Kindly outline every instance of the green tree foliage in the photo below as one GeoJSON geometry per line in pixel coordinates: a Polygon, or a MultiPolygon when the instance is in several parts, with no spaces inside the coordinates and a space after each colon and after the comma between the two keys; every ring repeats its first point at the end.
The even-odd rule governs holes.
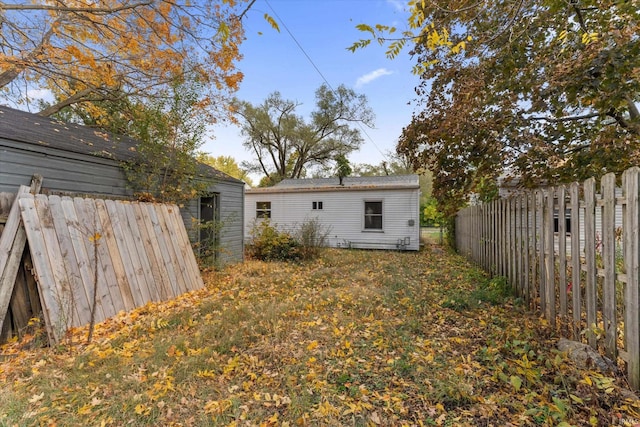
{"type": "MultiPolygon", "coordinates": [[[[412,53],[417,60],[415,71],[420,74],[423,83],[416,89],[423,108],[405,129],[397,147],[399,152],[411,157],[416,166],[426,166],[434,171],[434,193],[448,215],[465,203],[468,193],[491,188],[488,184],[504,173],[519,176],[523,185],[531,186],[546,182],[565,182],[622,170],[640,160],[640,115],[636,104],[640,101],[640,38],[640,10],[636,1],[586,0],[569,1],[559,0],[503,1],[433,0],[410,3],[409,30],[395,40],[387,38],[390,28],[360,26],[383,44],[387,43],[389,56],[397,55],[406,42],[413,45],[412,53]]],[[[353,45],[353,50],[367,43],[362,41],[353,45]]]]}
{"type": "Polygon", "coordinates": [[[436,199],[432,197],[427,197],[425,201],[421,203],[420,209],[421,209],[420,213],[421,225],[424,226],[438,226],[443,225],[443,217],[442,213],[438,209],[438,204],[436,199]]]}
{"type": "Polygon", "coordinates": [[[240,167],[234,158],[230,156],[217,156],[217,157],[204,153],[199,153],[197,157],[198,161],[208,165],[230,176],[243,181],[252,187],[253,185],[252,181],[247,171],[240,167]]]}
{"type": "Polygon", "coordinates": [[[339,178],[341,186],[342,185],[343,179],[348,176],[352,174],[352,169],[349,161],[344,154],[340,154],[335,157],[336,167],[336,173],[339,178]]]}
{"type": "Polygon", "coordinates": [[[334,90],[323,84],[316,92],[316,107],[308,121],[296,114],[297,102],[283,99],[279,92],[274,92],[260,105],[255,106],[247,102],[239,101],[234,106],[245,139],[244,146],[254,154],[256,161],[241,164],[250,171],[264,174],[268,179],[266,183],[275,183],[284,178],[301,178],[312,167],[325,166],[331,162],[336,154],[347,154],[359,148],[363,141],[356,124],[361,123],[371,127],[373,120],[373,114],[364,95],[360,95],[342,85],[334,90]]]}
{"type": "MultiPolygon", "coordinates": [[[[141,198],[178,203],[182,203],[199,195],[211,184],[211,179],[202,174],[196,156],[203,143],[203,137],[206,130],[205,117],[194,113],[194,105],[198,103],[201,85],[196,79],[188,80],[177,79],[157,100],[146,104],[136,103],[121,99],[113,103],[106,102],[101,105],[101,110],[109,113],[100,117],[101,123],[109,123],[109,130],[129,136],[139,142],[136,149],[138,155],[135,160],[126,164],[125,169],[130,185],[141,198]]],[[[88,116],[84,116],[83,121],[96,120],[88,116]]]]}

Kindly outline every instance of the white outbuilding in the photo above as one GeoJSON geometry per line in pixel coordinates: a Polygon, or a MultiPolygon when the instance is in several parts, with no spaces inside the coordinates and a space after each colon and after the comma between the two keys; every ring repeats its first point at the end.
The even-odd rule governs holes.
{"type": "Polygon", "coordinates": [[[347,248],[408,250],[418,250],[420,233],[419,214],[420,192],[418,175],[403,175],[401,176],[345,177],[340,184],[339,178],[301,179],[285,179],[273,187],[249,189],[245,190],[245,236],[251,238],[251,232],[256,223],[268,218],[271,224],[282,230],[293,231],[306,221],[317,220],[327,232],[327,245],[332,247],[347,248]]]}

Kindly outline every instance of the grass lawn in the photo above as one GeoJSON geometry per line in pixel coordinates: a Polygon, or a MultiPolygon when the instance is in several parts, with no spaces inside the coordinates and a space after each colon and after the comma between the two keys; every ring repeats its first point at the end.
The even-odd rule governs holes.
{"type": "Polygon", "coordinates": [[[422,241],[426,244],[442,244],[445,237],[444,234],[444,230],[438,227],[421,227],[420,232],[420,237],[422,241]]]}
{"type": "Polygon", "coordinates": [[[624,379],[576,369],[555,347],[556,335],[537,317],[525,311],[518,302],[506,296],[504,282],[490,280],[459,257],[428,246],[421,253],[345,250],[326,250],[318,260],[306,264],[249,262],[204,275],[207,288],[164,303],[154,304],[97,325],[93,343],[85,345],[86,329],[74,330],[57,348],[36,348],[37,333],[29,343],[12,343],[0,348],[0,426],[193,426],[226,425],[301,426],[496,425],[630,425],[640,422],[640,402],[624,399],[624,379]]]}

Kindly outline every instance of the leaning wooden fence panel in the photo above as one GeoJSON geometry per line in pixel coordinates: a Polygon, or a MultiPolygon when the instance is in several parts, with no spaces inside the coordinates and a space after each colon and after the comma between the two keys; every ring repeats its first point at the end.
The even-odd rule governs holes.
{"type": "Polygon", "coordinates": [[[539,310],[560,333],[579,340],[584,339],[593,347],[600,350],[613,360],[620,358],[626,365],[629,382],[633,388],[640,389],[640,195],[640,168],[631,168],[622,175],[622,187],[616,187],[616,177],[612,174],[604,175],[597,187],[595,179],[569,185],[521,192],[483,206],[472,206],[459,212],[456,219],[456,241],[459,251],[491,274],[505,276],[517,294],[525,300],[529,306],[539,310]]]}
{"type": "Polygon", "coordinates": [[[57,342],[67,328],[101,321],[123,310],[127,311],[151,301],[164,300],[204,286],[178,208],[170,205],[38,195],[28,195],[21,195],[18,200],[32,258],[47,330],[51,342],[57,342]]]}

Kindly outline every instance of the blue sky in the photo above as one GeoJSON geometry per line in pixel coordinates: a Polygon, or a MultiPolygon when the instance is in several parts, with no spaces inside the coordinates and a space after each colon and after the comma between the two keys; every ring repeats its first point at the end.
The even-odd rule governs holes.
{"type": "MultiPolygon", "coordinates": [[[[395,0],[257,0],[249,12],[245,21],[246,39],[241,47],[244,57],[238,66],[245,76],[236,97],[258,105],[272,92],[279,91],[284,98],[303,103],[296,112],[307,119],[314,106],[314,92],[325,80],[334,88],[342,84],[366,95],[376,117],[374,129],[364,127],[367,135],[363,135],[365,142],[359,151],[351,154],[349,158],[352,163],[379,164],[389,151],[393,151],[402,128],[410,122],[413,106],[407,104],[415,98],[414,89],[419,80],[411,73],[412,63],[407,50],[394,60],[385,58],[384,48],[376,44],[354,53],[345,49],[356,41],[366,36],[354,27],[359,23],[392,25],[404,30],[406,20],[405,1],[395,0]],[[271,28],[264,18],[265,12],[276,19],[280,27],[279,33],[271,28]]],[[[206,142],[202,150],[216,156],[225,155],[234,157],[238,162],[251,159],[251,155],[242,145],[243,140],[238,127],[231,125],[216,125],[213,129],[214,139],[206,142]]]]}

